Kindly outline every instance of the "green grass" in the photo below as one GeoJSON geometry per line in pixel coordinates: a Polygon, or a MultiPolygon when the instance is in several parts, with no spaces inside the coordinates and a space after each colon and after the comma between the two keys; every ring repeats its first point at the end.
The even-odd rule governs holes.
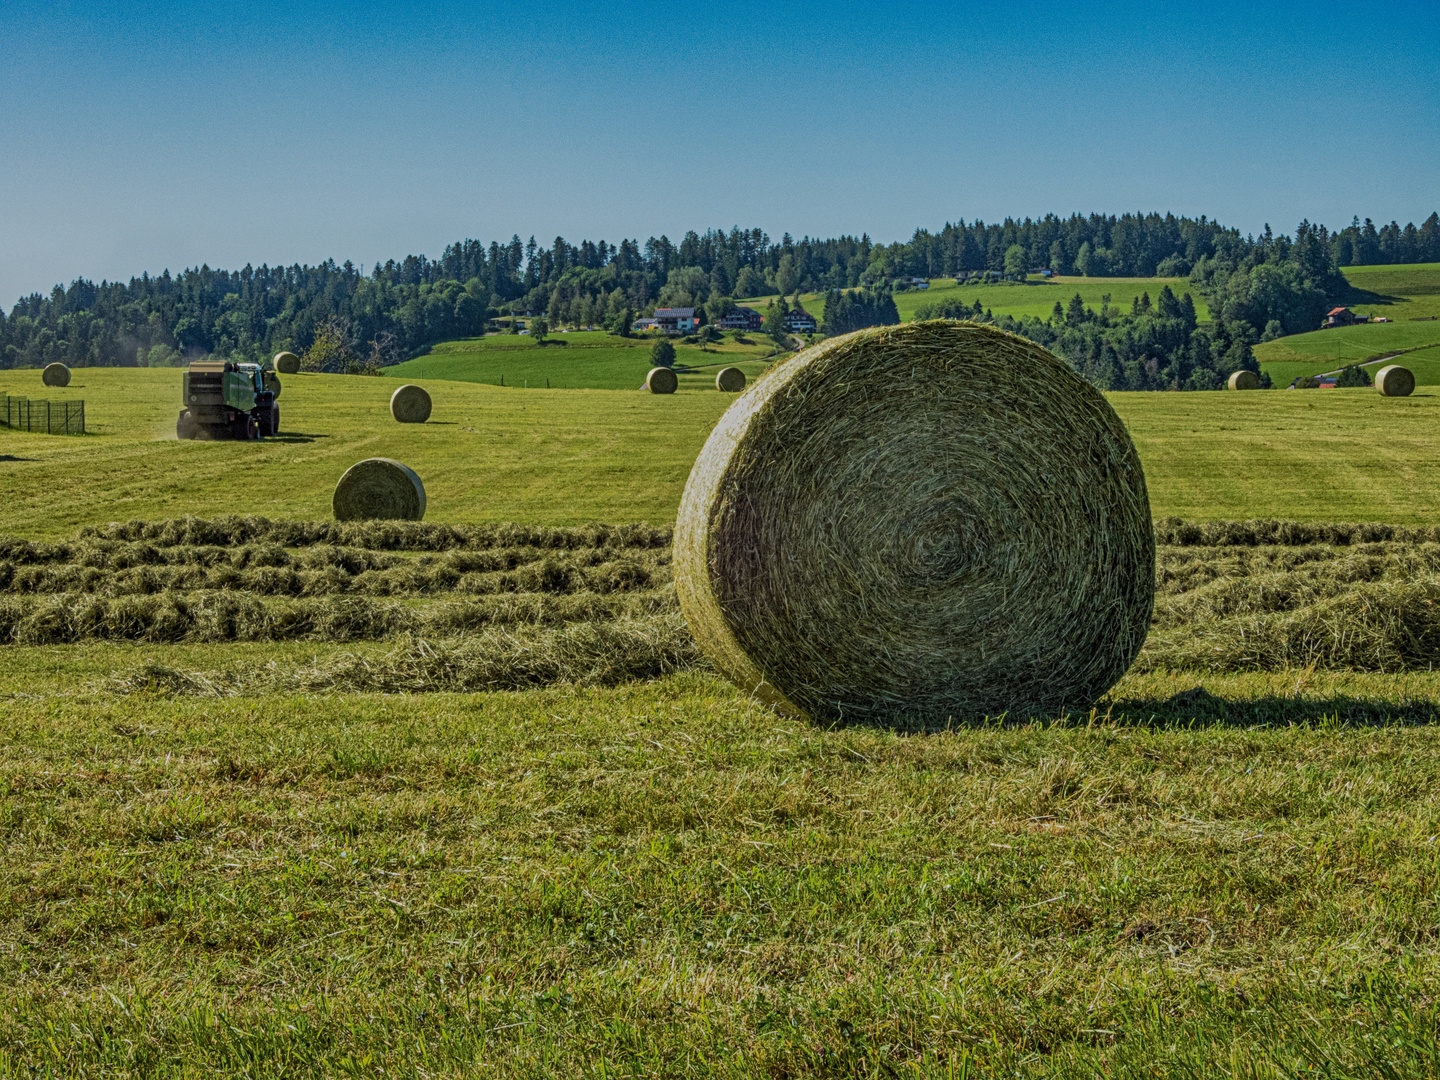
{"type": "MultiPolygon", "coordinates": [[[[651,366],[652,338],[625,339],[600,332],[580,332],[554,336],[541,347],[529,338],[516,335],[498,335],[442,343],[426,355],[386,369],[388,375],[404,381],[435,379],[499,385],[502,379],[507,387],[551,388],[632,390],[642,385],[651,366]]],[[[677,365],[696,369],[694,373],[680,375],[682,388],[715,390],[714,377],[720,366],[739,366],[751,379],[766,368],[762,358],[774,353],[774,345],[761,335],[750,336],[750,345],[735,342],[728,333],[722,342],[708,347],[675,342],[677,365]]]]}
{"type": "MultiPolygon", "coordinates": [[[[953,279],[932,279],[929,290],[894,293],[894,298],[903,323],[911,321],[917,308],[922,304],[944,299],[959,299],[972,306],[977,300],[994,315],[1050,317],[1057,301],[1064,307],[1077,292],[1087,305],[1099,312],[1105,295],[1110,295],[1110,304],[1128,311],[1133,300],[1148,292],[1153,302],[1167,283],[1178,296],[1191,292],[1200,320],[1209,320],[1208,308],[1194,287],[1185,278],[1107,278],[1061,277],[1046,280],[1037,278],[1021,283],[957,285],[953,279]]],[[[802,306],[819,320],[824,315],[823,294],[802,294],[802,306]]],[[[744,305],[763,309],[775,297],[763,297],[743,301],[744,305]]]]}
{"type": "MultiPolygon", "coordinates": [[[[173,438],[180,372],[168,369],[79,369],[71,386],[46,396],[85,399],[91,435],[80,437],[33,435],[0,429],[0,453],[7,498],[0,505],[0,532],[34,538],[68,536],[84,523],[234,513],[308,519],[328,517],[334,484],[349,465],[368,456],[393,456],[417,469],[428,488],[429,520],[458,523],[511,520],[570,525],[590,520],[671,522],[698,448],[732,398],[712,391],[656,396],[633,390],[536,390],[421,379],[436,401],[431,423],[396,425],[387,414],[394,378],[303,375],[287,379],[281,397],[283,438],[253,444],[180,442],[173,438]]],[[[1401,524],[1433,521],[1440,512],[1440,447],[1434,440],[1440,397],[1424,388],[1408,399],[1383,399],[1370,390],[1243,394],[1110,394],[1140,448],[1156,517],[1173,515],[1202,520],[1264,516],[1310,520],[1382,520],[1401,524]]],[[[40,393],[38,371],[0,371],[0,393],[40,393]]]]}
{"type": "MultiPolygon", "coordinates": [[[[0,1074],[89,1077],[570,1076],[1427,1076],[1439,1072],[1440,886],[1440,673],[1178,670],[1142,662],[1090,714],[918,734],[781,721],[701,670],[640,682],[496,692],[352,692],[413,669],[449,675],[467,647],[472,661],[527,663],[551,644],[514,617],[453,640],[84,643],[0,647],[0,1074]],[[175,673],[228,673],[235,696],[165,693],[175,673]]],[[[693,457],[730,398],[716,393],[517,389],[434,379],[431,424],[394,425],[385,407],[397,378],[293,376],[281,396],[286,438],[258,444],[176,442],[178,371],[77,369],[71,388],[44,392],[36,371],[0,372],[0,392],[86,399],[92,436],[0,435],[0,533],[52,539],[105,520],[255,513],[288,519],[324,519],[335,479],[361,456],[398,456],[426,479],[432,522],[671,520],[693,457]]],[[[1138,442],[1157,517],[1344,519],[1433,524],[1440,519],[1439,395],[1393,400],[1368,391],[1110,395],[1138,442]]],[[[626,605],[666,587],[663,550],[574,549],[552,559],[530,539],[504,551],[386,552],[360,559],[358,539],[295,547],[289,566],[263,541],[246,548],[246,578],[225,578],[234,545],[203,564],[203,587],[238,594],[273,567],[294,579],[273,605],[357,599],[435,613],[470,589],[488,603],[533,572],[554,620],[573,614],[551,577],[565,569],[568,588],[637,580],[626,605]],[[627,559],[655,580],[625,578],[627,559]]],[[[1236,629],[1242,650],[1258,626],[1347,639],[1362,618],[1309,630],[1295,621],[1345,595],[1429,587],[1434,544],[1215,548],[1165,547],[1155,657],[1177,659],[1187,618],[1236,629]]],[[[55,579],[63,603],[138,595],[184,566],[87,557],[85,582],[55,579]]]]}
{"type": "Polygon", "coordinates": [[[772,717],[710,678],[686,676],[613,690],[468,695],[288,697],[226,701],[77,694],[11,698],[0,753],[6,856],[0,878],[6,920],[0,966],[0,1067],[6,1074],[284,1077],[353,1075],[624,1076],[1215,1075],[1433,1076],[1440,1037],[1428,995],[1440,973],[1435,939],[1440,738],[1433,727],[1348,725],[1338,720],[1356,699],[1436,698],[1436,676],[1289,675],[1207,679],[1207,689],[1249,710],[1238,724],[1193,723],[1172,697],[1195,683],[1183,674],[1126,679],[1107,712],[1046,727],[980,728],[914,738],[875,730],[821,730],[772,717]],[[1292,723],[1256,729],[1268,714],[1292,723]]]}

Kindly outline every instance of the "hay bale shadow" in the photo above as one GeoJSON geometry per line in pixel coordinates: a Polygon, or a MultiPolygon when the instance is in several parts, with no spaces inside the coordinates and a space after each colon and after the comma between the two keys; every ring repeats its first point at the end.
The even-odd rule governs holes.
{"type": "Polygon", "coordinates": [[[1130,727],[1169,728],[1213,725],[1246,727],[1306,725],[1324,723],[1384,726],[1398,724],[1440,724],[1440,702],[1420,699],[1389,700],[1342,695],[1315,696],[1295,695],[1270,695],[1249,699],[1224,699],[1198,686],[1162,700],[1139,698],[1116,699],[1099,711],[1104,723],[1130,727]]]}

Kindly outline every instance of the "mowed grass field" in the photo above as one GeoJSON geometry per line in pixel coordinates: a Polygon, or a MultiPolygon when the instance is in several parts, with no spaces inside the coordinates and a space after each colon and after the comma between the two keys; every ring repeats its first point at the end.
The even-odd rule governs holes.
{"type": "MultiPolygon", "coordinates": [[[[525,389],[440,380],[414,380],[432,393],[435,411],[427,425],[397,425],[388,414],[388,398],[400,381],[389,377],[302,375],[286,378],[281,397],[282,437],[253,444],[174,440],[180,372],[166,369],[80,369],[69,387],[44,396],[85,400],[90,436],[41,436],[0,429],[0,462],[7,497],[0,506],[0,533],[35,538],[68,536],[82,525],[105,521],[235,513],[309,519],[328,517],[335,482],[350,465],[368,456],[394,457],[416,468],[427,486],[429,520],[456,523],[511,521],[561,525],[595,520],[671,522],[696,453],[732,397],[704,387],[667,396],[625,391],[525,389]]],[[[1376,520],[1399,524],[1430,522],[1440,514],[1440,396],[1424,388],[1408,399],[1384,399],[1372,390],[1326,391],[1321,394],[1111,394],[1141,451],[1155,515],[1202,520],[1266,516],[1305,520],[1376,520]]],[[[0,393],[41,397],[38,371],[0,371],[0,393]]]]}
{"type": "MultiPolygon", "coordinates": [[[[1255,544],[1243,534],[1163,547],[1154,646],[1093,712],[926,731],[819,727],[770,715],[685,654],[659,530],[544,530],[594,519],[669,525],[695,453],[730,399],[713,391],[531,390],[433,379],[433,422],[398,426],[385,408],[397,378],[293,376],[281,394],[283,438],[255,444],[175,442],[178,371],[77,370],[70,389],[42,393],[38,372],[0,372],[0,393],[85,398],[92,436],[0,435],[0,534],[61,543],[0,551],[0,615],[29,642],[0,648],[0,1074],[67,1076],[935,1077],[1042,1076],[1410,1077],[1440,1074],[1435,986],[1440,985],[1440,676],[1412,658],[1431,655],[1440,548],[1430,542],[1255,544]],[[406,460],[426,479],[431,523],[527,522],[433,552],[381,527],[299,544],[131,527],[71,540],[82,526],[198,514],[324,520],[334,482],[349,463],[377,454],[406,460]],[[1391,659],[1361,660],[1366,636],[1382,638],[1391,659]]],[[[1440,521],[1436,394],[1389,401],[1372,392],[1111,395],[1141,449],[1156,517],[1385,521],[1424,526],[1440,521]]]]}
{"type": "MultiPolygon", "coordinates": [[[[443,379],[521,388],[579,388],[632,390],[642,385],[650,368],[653,339],[646,337],[627,339],[605,333],[584,331],[553,335],[542,345],[522,335],[495,335],[442,343],[425,355],[387,369],[387,375],[400,380],[443,379]]],[[[676,339],[676,365],[693,370],[679,372],[680,387],[687,390],[715,389],[715,375],[721,367],[738,366],[752,379],[766,368],[764,358],[775,352],[774,344],[762,335],[751,335],[751,345],[737,342],[727,333],[722,342],[710,346],[690,345],[676,339]]]]}

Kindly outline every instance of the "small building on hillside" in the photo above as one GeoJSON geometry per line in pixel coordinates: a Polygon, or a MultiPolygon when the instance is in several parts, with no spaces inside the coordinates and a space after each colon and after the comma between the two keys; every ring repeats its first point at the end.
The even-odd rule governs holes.
{"type": "Polygon", "coordinates": [[[895,278],[893,284],[896,289],[902,289],[925,290],[929,288],[929,283],[928,279],[921,277],[908,276],[895,278]]]}
{"type": "Polygon", "coordinates": [[[764,320],[763,314],[753,308],[740,306],[732,309],[724,314],[716,323],[717,327],[723,330],[758,331],[762,329],[764,320]]]}
{"type": "Polygon", "coordinates": [[[792,333],[799,333],[814,334],[818,328],[816,320],[802,308],[798,307],[785,315],[785,328],[792,333]]]}
{"type": "Polygon", "coordinates": [[[695,315],[695,308],[657,308],[654,313],[654,323],[667,334],[692,334],[699,328],[699,322],[695,315]]]}
{"type": "Polygon", "coordinates": [[[650,318],[642,318],[635,321],[632,328],[635,332],[646,332],[657,328],[657,320],[650,318]]]}
{"type": "Polygon", "coordinates": [[[1368,321],[1365,317],[1356,314],[1344,306],[1335,308],[1328,312],[1322,324],[1322,328],[1329,328],[1354,325],[1368,321]]]}

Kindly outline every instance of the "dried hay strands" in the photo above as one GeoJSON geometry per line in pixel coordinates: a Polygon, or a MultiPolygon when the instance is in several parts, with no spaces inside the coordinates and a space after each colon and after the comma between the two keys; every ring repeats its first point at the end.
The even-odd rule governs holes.
{"type": "Polygon", "coordinates": [[[1408,369],[1399,365],[1388,365],[1377,372],[1374,379],[1375,388],[1381,395],[1391,397],[1408,397],[1415,389],[1415,381],[1413,373],[1408,369]]]}
{"type": "Polygon", "coordinates": [[[432,401],[427,391],[417,385],[407,384],[395,390],[390,399],[390,412],[396,421],[402,423],[423,423],[428,420],[432,409],[432,401]]]}
{"type": "Polygon", "coordinates": [[[1101,394],[1040,345],[987,326],[939,320],[862,331],[824,342],[783,363],[739,397],[714,429],[689,477],[675,526],[674,555],[678,597],[692,633],[717,669],[776,709],[826,722],[961,721],[982,716],[1047,714],[1090,705],[1127,670],[1145,640],[1154,602],[1155,543],[1141,463],[1125,427],[1101,394]]]}
{"type": "Polygon", "coordinates": [[[42,372],[42,382],[45,386],[54,387],[63,387],[68,386],[71,380],[71,370],[64,363],[54,362],[45,366],[42,372]]]}
{"type": "Polygon", "coordinates": [[[716,379],[716,386],[718,390],[728,393],[737,393],[743,390],[746,384],[746,378],[744,372],[734,366],[721,369],[718,373],[716,379]]]}
{"type": "Polygon", "coordinates": [[[1260,386],[1259,376],[1248,370],[1240,370],[1232,373],[1227,382],[1227,388],[1231,390],[1258,390],[1260,386]]]}
{"type": "Polygon", "coordinates": [[[297,355],[288,351],[283,351],[276,354],[273,360],[275,370],[281,374],[295,374],[300,371],[301,361],[297,355]]]}
{"type": "Polygon", "coordinates": [[[400,462],[386,458],[369,458],[354,465],[338,480],[332,502],[334,515],[337,521],[354,521],[375,519],[421,521],[426,510],[426,495],[422,481],[414,471],[400,462]]]}
{"type": "Polygon", "coordinates": [[[656,367],[649,372],[643,388],[654,394],[674,394],[678,386],[678,379],[673,370],[665,367],[656,367]]]}

